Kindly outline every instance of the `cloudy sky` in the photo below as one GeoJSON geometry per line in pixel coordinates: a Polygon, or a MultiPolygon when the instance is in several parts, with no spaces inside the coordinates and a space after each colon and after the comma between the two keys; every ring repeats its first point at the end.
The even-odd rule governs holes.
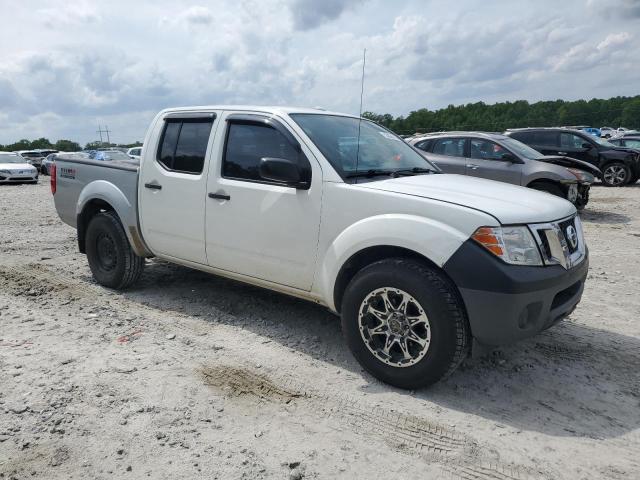
{"type": "Polygon", "coordinates": [[[142,139],[149,120],[163,107],[202,104],[283,104],[321,107],[353,113],[358,111],[363,48],[367,49],[364,109],[380,113],[405,114],[422,107],[437,108],[452,104],[485,101],[597,98],[640,94],[640,0],[553,0],[523,1],[449,0],[214,0],[184,1],[0,0],[0,144],[43,136],[53,140],[66,137],[83,143],[97,138],[97,123],[110,126],[112,141],[129,142],[142,139]]]}

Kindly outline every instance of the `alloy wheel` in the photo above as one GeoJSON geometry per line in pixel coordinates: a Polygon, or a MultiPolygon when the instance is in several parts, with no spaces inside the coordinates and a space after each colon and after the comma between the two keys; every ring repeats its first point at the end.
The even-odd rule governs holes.
{"type": "Polygon", "coordinates": [[[606,182],[610,185],[617,186],[626,183],[627,179],[627,171],[623,166],[619,165],[611,165],[604,170],[603,176],[606,182]]]}
{"type": "Polygon", "coordinates": [[[395,367],[408,367],[414,365],[424,357],[429,349],[431,338],[431,327],[427,316],[421,305],[413,296],[402,290],[390,287],[383,287],[370,292],[364,299],[359,307],[358,324],[361,336],[366,346],[373,355],[385,364],[395,367]]]}

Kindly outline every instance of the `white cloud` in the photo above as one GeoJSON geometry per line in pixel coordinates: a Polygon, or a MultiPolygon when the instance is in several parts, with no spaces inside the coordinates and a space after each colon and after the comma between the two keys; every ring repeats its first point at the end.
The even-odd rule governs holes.
{"type": "Polygon", "coordinates": [[[363,48],[367,48],[367,67],[365,83],[365,109],[399,115],[422,107],[437,108],[453,103],[526,99],[584,98],[637,94],[640,81],[640,53],[633,46],[638,19],[632,15],[637,2],[625,0],[603,0],[601,5],[629,12],[628,17],[598,14],[582,0],[491,5],[479,0],[463,0],[454,4],[445,0],[410,0],[391,2],[384,0],[195,0],[160,0],[142,5],[129,0],[57,2],[53,0],[34,0],[27,5],[18,2],[2,12],[5,16],[0,39],[0,118],[6,119],[0,132],[0,143],[37,136],[66,137],[84,142],[94,139],[97,121],[108,124],[116,141],[140,140],[154,112],[168,106],[223,103],[288,104],[323,107],[354,113],[358,111],[363,48]],[[37,21],[53,28],[23,28],[34,19],[35,9],[37,21]]]}

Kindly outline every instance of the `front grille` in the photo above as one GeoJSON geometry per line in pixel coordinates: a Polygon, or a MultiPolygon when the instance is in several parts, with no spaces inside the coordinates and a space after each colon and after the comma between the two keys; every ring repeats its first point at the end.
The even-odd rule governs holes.
{"type": "Polygon", "coordinates": [[[577,251],[579,245],[579,241],[574,219],[573,217],[567,220],[559,222],[559,226],[565,238],[566,244],[571,254],[577,251]]]}
{"type": "Polygon", "coordinates": [[[571,268],[579,263],[584,258],[586,250],[582,233],[582,229],[579,218],[575,216],[560,221],[542,224],[530,225],[531,230],[537,242],[546,265],[560,265],[567,269],[571,268]]]}

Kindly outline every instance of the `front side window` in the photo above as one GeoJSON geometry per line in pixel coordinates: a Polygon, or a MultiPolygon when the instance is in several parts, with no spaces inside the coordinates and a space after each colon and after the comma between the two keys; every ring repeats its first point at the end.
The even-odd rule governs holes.
{"type": "Polygon", "coordinates": [[[165,126],[157,156],[157,160],[166,168],[173,171],[192,174],[200,174],[203,170],[206,151],[213,121],[209,119],[186,120],[172,120],[166,121],[165,126]]]}
{"type": "Polygon", "coordinates": [[[505,148],[492,141],[480,139],[471,139],[470,144],[470,156],[475,159],[496,160],[502,160],[504,154],[509,153],[505,148]]]}
{"type": "Polygon", "coordinates": [[[577,135],[569,133],[564,133],[560,133],[560,146],[563,148],[575,149],[579,149],[583,148],[583,144],[588,142],[587,140],[577,135]]]}
{"type": "Polygon", "coordinates": [[[434,144],[433,153],[443,155],[449,156],[464,157],[465,138],[445,138],[436,140],[434,144]]]}
{"type": "Polygon", "coordinates": [[[262,158],[280,158],[297,162],[299,158],[298,151],[283,134],[268,125],[248,123],[230,123],[228,128],[226,145],[223,163],[223,177],[259,181],[264,181],[260,175],[260,165],[262,158]]]}

